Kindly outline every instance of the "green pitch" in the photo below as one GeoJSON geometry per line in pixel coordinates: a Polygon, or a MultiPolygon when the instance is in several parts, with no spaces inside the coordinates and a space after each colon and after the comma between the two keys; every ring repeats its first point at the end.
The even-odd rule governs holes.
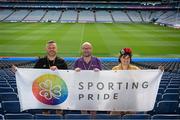
{"type": "Polygon", "coordinates": [[[101,57],[114,57],[118,55],[120,49],[126,47],[130,47],[133,49],[133,53],[134,57],[180,57],[180,30],[175,29],[166,27],[162,27],[157,25],[147,24],[130,24],[126,23],[118,24],[82,24],[78,23],[74,24],[48,23],[0,23],[0,56],[41,56],[45,55],[45,43],[49,40],[55,40],[58,45],[58,52],[59,56],[66,57],[78,57],[81,55],[81,51],[80,47],[83,42],[88,41],[92,43],[94,48],[93,51],[94,55],[101,57]]]}

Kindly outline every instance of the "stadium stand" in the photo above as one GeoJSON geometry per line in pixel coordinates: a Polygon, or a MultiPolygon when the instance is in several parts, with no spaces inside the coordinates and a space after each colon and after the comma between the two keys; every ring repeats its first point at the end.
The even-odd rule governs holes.
{"type": "Polygon", "coordinates": [[[107,22],[142,22],[146,23],[153,22],[159,24],[178,27],[180,23],[179,4],[175,2],[163,3],[158,2],[150,3],[152,2],[147,3],[141,2],[111,2],[111,4],[109,4],[105,2],[88,2],[84,3],[80,1],[76,2],[52,2],[48,3],[38,2],[11,2],[1,1],[0,8],[2,9],[0,12],[0,21],[8,21],[17,22],[21,21],[26,22],[63,22],[61,23],[68,22],[107,22]]]}
{"type": "Polygon", "coordinates": [[[112,23],[113,22],[109,12],[107,11],[96,11],[96,22],[106,22],[104,23],[108,22],[112,23]]]}
{"type": "Polygon", "coordinates": [[[77,14],[78,16],[77,11],[73,10],[67,10],[69,11],[64,11],[63,13],[60,21],[63,22],[77,22],[77,14]]]}
{"type": "MultiPolygon", "coordinates": [[[[179,119],[180,117],[179,115],[180,111],[180,63],[177,61],[165,61],[165,60],[157,62],[139,61],[139,59],[134,60],[133,64],[137,65],[143,69],[153,69],[157,68],[158,65],[162,65],[165,66],[165,71],[161,80],[159,89],[154,108],[152,111],[139,113],[137,114],[130,114],[122,116],[118,115],[114,115],[112,116],[106,113],[99,113],[95,116],[87,115],[83,115],[78,111],[65,111],[64,116],[58,116],[53,114],[56,113],[52,111],[52,114],[48,115],[43,115],[41,114],[41,110],[31,110],[20,112],[20,107],[18,99],[17,89],[16,86],[13,86],[15,82],[15,78],[14,73],[10,68],[10,64],[14,64],[18,66],[19,67],[31,68],[35,65],[35,60],[31,59],[24,60],[18,61],[19,60],[14,61],[14,59],[8,61],[8,59],[2,60],[1,58],[0,63],[1,68],[0,71],[0,77],[1,81],[0,94],[1,105],[0,110],[1,117],[7,118],[9,119],[13,117],[19,119],[23,116],[27,114],[26,118],[30,120],[33,116],[33,119],[61,119],[66,118],[75,119],[73,118],[82,119],[92,119],[90,118],[97,119],[161,119],[159,118],[166,119],[164,118],[171,119],[179,119]]],[[[103,59],[103,64],[102,62],[103,69],[107,70],[112,69],[113,66],[118,64],[116,60],[112,60],[108,58],[109,59],[103,59]]],[[[68,64],[68,69],[73,69],[74,61],[73,59],[65,58],[68,64]]]]}
{"type": "Polygon", "coordinates": [[[133,22],[142,22],[142,20],[138,11],[128,11],[127,14],[132,21],[133,22]]]}
{"type": "Polygon", "coordinates": [[[9,17],[13,12],[12,10],[1,10],[0,13],[0,20],[2,21],[9,17]]]}
{"type": "Polygon", "coordinates": [[[45,15],[42,19],[41,21],[47,22],[50,21],[58,21],[62,13],[61,11],[52,10],[48,10],[50,11],[47,11],[45,15]]]}
{"type": "MultiPolygon", "coordinates": [[[[99,22],[103,23],[124,22],[140,22],[147,23],[151,22],[161,24],[171,25],[175,25],[180,24],[180,19],[179,8],[180,4],[174,3],[162,3],[152,4],[148,5],[144,3],[134,2],[117,2],[117,1],[109,3],[103,2],[92,2],[94,1],[83,3],[82,1],[74,2],[60,2],[32,2],[0,1],[0,21],[3,22],[62,22],[60,23],[69,22],[99,22]]],[[[33,68],[36,60],[32,59],[24,59],[12,60],[4,58],[5,59],[0,59],[0,119],[40,119],[61,119],[65,118],[72,119],[92,119],[90,118],[98,119],[180,119],[180,61],[167,61],[161,60],[139,61],[135,61],[132,63],[143,69],[157,69],[157,66],[164,66],[165,70],[159,88],[154,108],[153,110],[146,113],[142,112],[141,114],[131,114],[122,116],[118,115],[110,115],[105,113],[100,113],[95,116],[85,115],[80,114],[80,111],[65,111],[64,115],[55,115],[53,110],[52,113],[54,114],[46,115],[42,115],[42,110],[30,110],[21,112],[19,102],[15,76],[14,72],[10,69],[12,64],[16,65],[17,67],[28,68],[33,68]]],[[[103,60],[102,66],[104,70],[110,70],[114,66],[118,64],[116,60],[112,60],[103,60]]],[[[75,60],[65,59],[67,61],[69,69],[73,69],[74,61],[75,60]]]]}
{"type": "Polygon", "coordinates": [[[17,11],[16,10],[13,14],[4,20],[8,21],[22,21],[24,17],[25,19],[26,15],[30,12],[27,10],[18,10],[17,11]]]}
{"type": "Polygon", "coordinates": [[[115,22],[130,22],[132,21],[128,18],[127,14],[123,11],[112,11],[112,15],[114,19],[115,22]]]}
{"type": "Polygon", "coordinates": [[[22,21],[31,22],[37,22],[41,20],[42,18],[46,13],[46,11],[42,10],[34,10],[30,12],[30,15],[29,13],[27,17],[26,15],[26,18],[22,21]]]}
{"type": "Polygon", "coordinates": [[[95,19],[93,11],[83,10],[84,11],[80,11],[79,14],[79,18],[78,22],[95,22],[95,19]]]}

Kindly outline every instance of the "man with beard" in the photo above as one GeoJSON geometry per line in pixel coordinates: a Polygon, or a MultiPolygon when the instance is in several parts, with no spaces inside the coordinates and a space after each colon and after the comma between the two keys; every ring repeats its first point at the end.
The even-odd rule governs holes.
{"type": "MultiPolygon", "coordinates": [[[[57,45],[55,41],[52,40],[48,42],[46,46],[47,55],[44,57],[39,59],[35,65],[34,68],[45,69],[50,69],[54,71],[54,70],[63,69],[67,69],[67,65],[65,61],[61,58],[57,56],[57,45]]],[[[43,110],[43,114],[50,114],[50,110],[43,110]]],[[[56,114],[61,114],[64,112],[61,110],[56,110],[56,114]]]]}
{"type": "MultiPolygon", "coordinates": [[[[91,43],[87,42],[84,42],[81,47],[82,51],[82,57],[81,57],[75,61],[74,67],[75,71],[80,72],[82,70],[94,70],[95,72],[99,72],[97,71],[102,70],[101,64],[100,60],[96,57],[92,56],[92,47],[91,43]]],[[[94,111],[90,111],[90,115],[91,113],[94,117],[96,114],[96,112],[94,111]]],[[[89,112],[85,111],[81,111],[82,114],[86,114],[89,112]]]]}
{"type": "Polygon", "coordinates": [[[67,65],[65,61],[61,58],[57,56],[57,46],[55,41],[52,40],[48,42],[46,46],[47,55],[44,57],[39,59],[35,65],[34,68],[49,69],[53,70],[62,69],[67,69],[67,65]]]}
{"type": "Polygon", "coordinates": [[[98,71],[102,69],[101,67],[101,63],[99,59],[93,56],[92,55],[92,47],[91,43],[87,42],[86,42],[84,43],[83,43],[81,47],[82,51],[82,57],[81,57],[75,61],[74,68],[76,71],[85,70],[91,70],[98,71]]]}

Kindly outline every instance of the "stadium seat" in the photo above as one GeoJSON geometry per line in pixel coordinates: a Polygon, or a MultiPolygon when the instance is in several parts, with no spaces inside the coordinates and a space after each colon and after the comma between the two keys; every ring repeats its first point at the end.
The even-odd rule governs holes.
{"type": "Polygon", "coordinates": [[[164,95],[163,93],[162,99],[165,100],[177,100],[178,101],[180,96],[179,95],[178,93],[165,93],[164,95]]]}
{"type": "Polygon", "coordinates": [[[2,101],[2,108],[4,113],[20,113],[20,106],[19,101],[2,101]]]}
{"type": "Polygon", "coordinates": [[[2,116],[0,113],[0,120],[4,120],[3,114],[2,116]]]}
{"type": "Polygon", "coordinates": [[[170,119],[175,119],[179,120],[180,119],[180,115],[176,114],[157,114],[155,115],[154,115],[150,118],[155,119],[159,119],[157,120],[163,119],[167,119],[172,120],[170,119]]]}
{"type": "Polygon", "coordinates": [[[91,119],[91,115],[89,114],[66,114],[65,117],[65,119],[91,119]]]}
{"type": "Polygon", "coordinates": [[[145,120],[150,119],[150,115],[148,114],[129,114],[125,115],[121,118],[124,119],[147,119],[145,120]]]}
{"type": "Polygon", "coordinates": [[[162,98],[162,94],[160,93],[158,93],[156,98],[156,102],[161,100],[162,98]]]}
{"type": "Polygon", "coordinates": [[[4,84],[3,82],[1,85],[0,83],[0,87],[10,87],[10,85],[6,83],[4,84]]]}
{"type": "Polygon", "coordinates": [[[167,88],[179,88],[180,90],[180,85],[176,84],[171,84],[170,86],[169,84],[167,88]]]}
{"type": "Polygon", "coordinates": [[[180,80],[173,80],[169,83],[172,84],[180,84],[180,80]]]}
{"type": "Polygon", "coordinates": [[[173,114],[177,113],[178,109],[178,105],[179,105],[178,101],[161,101],[157,104],[157,108],[155,109],[155,113],[160,114],[173,114]]]}
{"type": "Polygon", "coordinates": [[[45,119],[54,119],[52,120],[59,119],[63,119],[63,116],[62,115],[52,114],[47,115],[43,114],[37,114],[33,116],[35,117],[34,118],[35,120],[42,119],[40,120],[45,119]]]}
{"type": "Polygon", "coordinates": [[[120,115],[116,115],[102,114],[97,114],[94,119],[121,119],[121,116],[120,115]]]}
{"type": "MultiPolygon", "coordinates": [[[[27,110],[27,112],[33,114],[33,115],[36,114],[42,114],[44,110],[42,109],[29,109],[31,110],[27,110]]],[[[51,114],[52,114],[52,113],[51,112],[51,114]]]]}
{"type": "Polygon", "coordinates": [[[160,88],[158,89],[158,93],[159,93],[163,94],[164,92],[164,88],[160,88]]]}
{"type": "Polygon", "coordinates": [[[10,92],[6,92],[8,93],[0,93],[0,102],[5,101],[18,101],[19,100],[16,93],[10,92]]]}
{"type": "Polygon", "coordinates": [[[64,114],[81,114],[81,111],[79,110],[64,110],[64,112],[63,110],[64,114]]]}
{"type": "Polygon", "coordinates": [[[10,87],[0,87],[0,93],[9,92],[14,92],[14,90],[10,87]]]}
{"type": "Polygon", "coordinates": [[[18,114],[5,114],[4,118],[7,120],[12,120],[12,119],[16,120],[23,119],[23,120],[28,119],[29,120],[29,119],[33,120],[33,115],[32,115],[28,113],[22,113],[18,114]]]}
{"type": "Polygon", "coordinates": [[[180,93],[180,89],[178,88],[167,88],[165,91],[165,93],[180,93]]]}

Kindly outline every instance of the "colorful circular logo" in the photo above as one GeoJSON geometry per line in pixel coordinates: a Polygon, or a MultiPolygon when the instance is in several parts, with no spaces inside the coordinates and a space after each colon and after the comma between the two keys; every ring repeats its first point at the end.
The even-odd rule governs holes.
{"type": "Polygon", "coordinates": [[[66,84],[63,79],[56,75],[52,74],[45,74],[39,77],[33,82],[32,89],[34,95],[37,99],[38,100],[42,103],[49,105],[57,105],[62,103],[67,99],[68,95],[68,90],[66,84]]]}

